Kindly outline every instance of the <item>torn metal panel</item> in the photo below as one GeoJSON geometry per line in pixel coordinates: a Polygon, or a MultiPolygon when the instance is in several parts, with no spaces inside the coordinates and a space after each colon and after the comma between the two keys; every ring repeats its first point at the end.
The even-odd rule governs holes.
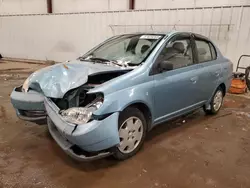
{"type": "Polygon", "coordinates": [[[104,64],[96,64],[75,60],[75,61],[64,63],[57,64],[52,66],[41,69],[33,73],[25,82],[23,87],[27,92],[29,88],[35,89],[34,90],[42,92],[45,96],[53,98],[63,98],[64,94],[68,91],[72,89],[76,88],[84,84],[88,81],[88,76],[97,73],[105,72],[110,71],[120,70],[123,68],[116,66],[108,66],[104,64]]]}

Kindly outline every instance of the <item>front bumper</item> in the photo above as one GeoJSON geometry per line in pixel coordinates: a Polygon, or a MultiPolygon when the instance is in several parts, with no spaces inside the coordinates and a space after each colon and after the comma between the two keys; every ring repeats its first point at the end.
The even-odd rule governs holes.
{"type": "Polygon", "coordinates": [[[37,122],[37,123],[42,122],[46,120],[46,114],[44,104],[44,96],[36,91],[30,90],[28,93],[22,92],[22,86],[15,88],[14,89],[11,94],[11,102],[16,111],[18,117],[23,120],[37,122]]]}
{"type": "Polygon", "coordinates": [[[44,102],[45,106],[48,116],[48,124],[49,130],[51,134],[54,139],[63,150],[69,155],[75,159],[81,161],[89,161],[94,160],[105,157],[112,154],[109,149],[119,144],[118,119],[119,113],[117,112],[100,121],[94,120],[88,123],[82,125],[78,125],[72,124],[67,122],[62,119],[59,113],[60,109],[49,99],[45,98],[44,102]],[[85,152],[79,154],[79,152],[74,152],[73,148],[76,146],[85,152]],[[91,154],[87,156],[85,153],[91,154]]]}

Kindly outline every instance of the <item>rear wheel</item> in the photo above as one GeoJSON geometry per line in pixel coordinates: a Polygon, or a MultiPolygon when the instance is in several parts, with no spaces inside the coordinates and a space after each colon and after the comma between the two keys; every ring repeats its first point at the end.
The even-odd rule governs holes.
{"type": "Polygon", "coordinates": [[[207,110],[204,106],[204,110],[206,114],[217,114],[219,111],[223,103],[224,94],[222,88],[220,87],[219,86],[215,93],[210,103],[210,108],[208,109],[207,110]]]}
{"type": "Polygon", "coordinates": [[[120,144],[114,150],[114,157],[119,160],[124,160],[134,155],[139,151],[143,144],[146,134],[146,121],[144,116],[142,112],[136,108],[130,107],[121,112],[119,119],[119,129],[120,144]]]}

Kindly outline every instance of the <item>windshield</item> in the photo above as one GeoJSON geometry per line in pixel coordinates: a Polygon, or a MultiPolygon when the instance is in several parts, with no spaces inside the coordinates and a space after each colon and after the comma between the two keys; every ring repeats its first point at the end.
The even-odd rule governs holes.
{"type": "Polygon", "coordinates": [[[159,41],[162,39],[163,35],[156,35],[150,34],[152,35],[133,34],[135,35],[122,35],[109,40],[103,44],[99,47],[92,51],[91,51],[84,56],[79,59],[81,60],[85,60],[103,63],[107,62],[115,64],[121,66],[132,66],[139,65],[150,53],[159,41]]]}

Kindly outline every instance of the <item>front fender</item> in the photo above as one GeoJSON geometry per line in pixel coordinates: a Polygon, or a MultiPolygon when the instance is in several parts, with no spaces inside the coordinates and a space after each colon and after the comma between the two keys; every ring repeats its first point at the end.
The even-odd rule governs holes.
{"type": "Polygon", "coordinates": [[[150,112],[151,110],[152,117],[154,117],[153,102],[153,98],[151,90],[152,90],[153,86],[153,81],[148,81],[150,82],[143,83],[139,85],[133,86],[132,87],[117,91],[113,93],[111,93],[107,95],[106,96],[104,92],[104,100],[103,104],[94,114],[98,116],[99,115],[108,114],[122,111],[127,107],[133,104],[138,103],[142,103],[149,107],[150,112]]]}

